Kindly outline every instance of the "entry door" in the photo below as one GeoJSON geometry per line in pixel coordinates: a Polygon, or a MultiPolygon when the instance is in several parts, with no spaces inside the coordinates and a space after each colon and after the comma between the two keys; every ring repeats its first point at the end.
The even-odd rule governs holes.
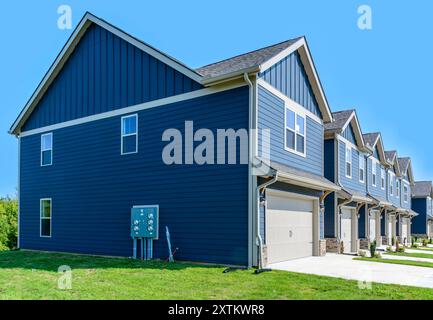
{"type": "Polygon", "coordinates": [[[268,254],[268,263],[280,262],[293,259],[311,256],[313,255],[313,201],[294,198],[284,193],[275,193],[268,190],[267,195],[266,226],[266,242],[268,254]]]}
{"type": "Polygon", "coordinates": [[[341,218],[341,233],[340,237],[343,242],[343,252],[346,253],[352,253],[352,214],[353,210],[352,209],[342,208],[341,213],[342,211],[341,218]]]}

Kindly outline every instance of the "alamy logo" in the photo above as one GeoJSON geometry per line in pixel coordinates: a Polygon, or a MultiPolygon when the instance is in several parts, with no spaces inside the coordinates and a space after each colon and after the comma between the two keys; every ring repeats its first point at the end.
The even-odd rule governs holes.
{"type": "MultiPolygon", "coordinates": [[[[250,138],[254,136],[259,137],[257,130],[250,130],[251,136],[249,134],[249,130],[243,128],[235,130],[231,128],[213,130],[205,128],[201,128],[195,131],[193,121],[185,121],[184,132],[178,129],[172,128],[165,130],[162,135],[162,141],[169,142],[164,147],[162,153],[162,159],[165,165],[174,165],[193,164],[200,165],[227,164],[231,165],[238,164],[249,164],[249,156],[250,138]]],[[[260,130],[261,136],[261,155],[264,162],[269,158],[270,136],[269,129],[260,130]]]]}
{"type": "Polygon", "coordinates": [[[58,268],[59,277],[58,280],[58,289],[63,290],[71,290],[72,288],[72,271],[71,267],[66,265],[63,265],[58,268]]]}
{"type": "Polygon", "coordinates": [[[368,5],[362,5],[358,7],[358,11],[357,11],[360,16],[359,16],[357,25],[360,30],[372,30],[372,8],[368,5]]]}
{"type": "Polygon", "coordinates": [[[67,30],[72,29],[72,10],[70,6],[68,5],[62,5],[58,7],[57,12],[60,16],[57,21],[57,25],[60,30],[67,30]]]}

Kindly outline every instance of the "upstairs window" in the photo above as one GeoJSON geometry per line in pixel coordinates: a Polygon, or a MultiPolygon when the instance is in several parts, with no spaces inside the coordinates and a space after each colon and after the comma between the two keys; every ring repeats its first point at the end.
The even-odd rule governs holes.
{"type": "Polygon", "coordinates": [[[40,237],[51,237],[51,228],[52,206],[52,200],[48,198],[49,199],[41,199],[40,202],[40,237]]]}
{"type": "Polygon", "coordinates": [[[408,189],[407,185],[404,185],[403,190],[403,195],[405,204],[406,203],[408,202],[408,189]]]}
{"type": "Polygon", "coordinates": [[[359,180],[361,183],[365,183],[365,160],[364,156],[360,154],[359,157],[359,180]]]}
{"type": "Polygon", "coordinates": [[[345,171],[346,177],[351,178],[352,176],[352,148],[347,146],[346,145],[345,158],[345,171]]]}
{"type": "Polygon", "coordinates": [[[47,166],[52,165],[53,137],[52,133],[49,133],[41,135],[41,166],[47,166]]]}
{"type": "Polygon", "coordinates": [[[372,184],[375,188],[377,184],[377,165],[375,161],[373,159],[372,161],[372,184]]]}
{"type": "Polygon", "coordinates": [[[133,115],[125,116],[121,118],[121,154],[123,155],[137,153],[138,151],[138,118],[137,113],[133,115]]]}
{"type": "Polygon", "coordinates": [[[305,116],[300,115],[286,107],[285,122],[285,148],[289,151],[300,155],[305,156],[306,146],[306,140],[305,136],[306,132],[306,121],[305,116]]]}
{"type": "Polygon", "coordinates": [[[382,167],[381,169],[381,189],[384,190],[385,188],[385,171],[382,167]]]}
{"type": "Polygon", "coordinates": [[[389,176],[389,181],[390,191],[390,195],[393,196],[394,192],[394,176],[390,171],[389,176]]]}
{"type": "Polygon", "coordinates": [[[397,178],[396,183],[396,197],[399,198],[400,196],[400,182],[397,178]]]}

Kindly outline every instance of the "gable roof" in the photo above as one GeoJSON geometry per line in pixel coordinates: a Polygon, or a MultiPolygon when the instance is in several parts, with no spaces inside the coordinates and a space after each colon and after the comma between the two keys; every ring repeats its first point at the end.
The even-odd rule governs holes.
{"type": "Polygon", "coordinates": [[[86,12],[55,60],[15,121],[10,128],[9,133],[14,134],[19,134],[19,128],[27,119],[67,61],[91,24],[96,24],[124,40],[128,42],[176,70],[195,81],[201,83],[202,76],[195,71],[179,61],[165,53],[136,38],[116,27],[88,12],[86,12]]]}
{"type": "Polygon", "coordinates": [[[379,160],[386,166],[390,165],[389,164],[386,158],[382,139],[381,135],[378,131],[374,133],[369,133],[363,134],[363,137],[367,148],[372,152],[373,152],[376,147],[377,147],[379,154],[380,159],[379,160]]]}
{"type": "Polygon", "coordinates": [[[206,86],[220,83],[238,77],[243,77],[244,74],[249,74],[262,73],[274,65],[278,62],[296,51],[298,52],[311,86],[313,92],[323,116],[324,122],[328,122],[332,121],[332,114],[320,80],[319,78],[305,37],[301,37],[292,39],[273,45],[210,64],[197,69],[196,70],[203,78],[201,83],[206,86]]]}
{"type": "Polygon", "coordinates": [[[398,160],[397,161],[398,157],[397,151],[393,150],[391,151],[385,151],[385,155],[386,159],[390,165],[395,167],[397,176],[401,176],[401,171],[398,160]]]}
{"type": "Polygon", "coordinates": [[[414,183],[414,179],[411,162],[411,158],[409,157],[405,157],[401,158],[398,158],[398,162],[401,170],[402,175],[407,175],[409,179],[409,181],[412,185],[414,183]]]}
{"type": "Polygon", "coordinates": [[[207,86],[215,85],[225,81],[242,77],[246,74],[253,74],[263,72],[295,51],[298,52],[319,107],[325,123],[332,121],[332,115],[306,41],[305,37],[296,38],[215,63],[194,70],[172,57],[162,52],[88,12],[87,12],[81,20],[31,97],[9,130],[11,134],[19,134],[21,127],[35,108],[70,56],[90,25],[94,23],[116,35],[188,77],[197,82],[207,86]]]}
{"type": "Polygon", "coordinates": [[[412,189],[412,196],[415,198],[420,198],[433,197],[433,188],[432,181],[416,181],[413,186],[412,189]]]}
{"type": "Polygon", "coordinates": [[[354,132],[356,141],[360,149],[365,149],[365,144],[362,132],[359,123],[358,118],[354,109],[350,109],[352,110],[347,110],[335,112],[332,113],[333,121],[324,125],[325,134],[333,134],[335,133],[340,134],[344,132],[349,125],[352,125],[354,132]]]}
{"type": "Polygon", "coordinates": [[[204,79],[217,77],[221,76],[242,70],[253,68],[261,65],[278,54],[289,47],[301,38],[295,38],[283,42],[259,49],[233,57],[217,62],[196,69],[197,72],[204,77],[204,79]]]}

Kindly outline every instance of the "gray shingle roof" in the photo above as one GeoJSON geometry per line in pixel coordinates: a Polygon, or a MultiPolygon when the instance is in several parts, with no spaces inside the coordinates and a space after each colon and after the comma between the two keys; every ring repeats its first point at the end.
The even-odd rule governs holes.
{"type": "Polygon", "coordinates": [[[335,112],[332,113],[333,119],[333,121],[329,123],[326,123],[324,127],[326,132],[327,131],[333,131],[333,132],[341,130],[347,122],[348,120],[355,111],[353,110],[347,110],[343,111],[335,112]]]}
{"type": "Polygon", "coordinates": [[[380,134],[376,132],[377,133],[371,133],[363,134],[363,138],[366,145],[370,147],[373,147],[374,143],[375,143],[377,138],[380,134]]]}
{"type": "Polygon", "coordinates": [[[407,171],[409,166],[410,158],[408,157],[404,157],[406,158],[398,158],[398,160],[399,166],[403,174],[407,174],[407,171]]]}
{"type": "Polygon", "coordinates": [[[296,38],[263,48],[243,54],[233,57],[214,63],[196,69],[195,71],[205,78],[210,78],[220,76],[242,70],[259,66],[289,47],[301,38],[296,38]]]}
{"type": "Polygon", "coordinates": [[[412,188],[412,193],[413,197],[415,197],[422,198],[431,196],[433,192],[433,188],[432,183],[431,181],[417,181],[412,188]]]}
{"type": "Polygon", "coordinates": [[[393,162],[392,161],[396,155],[398,153],[395,151],[385,151],[386,160],[389,162],[393,162]]]}

